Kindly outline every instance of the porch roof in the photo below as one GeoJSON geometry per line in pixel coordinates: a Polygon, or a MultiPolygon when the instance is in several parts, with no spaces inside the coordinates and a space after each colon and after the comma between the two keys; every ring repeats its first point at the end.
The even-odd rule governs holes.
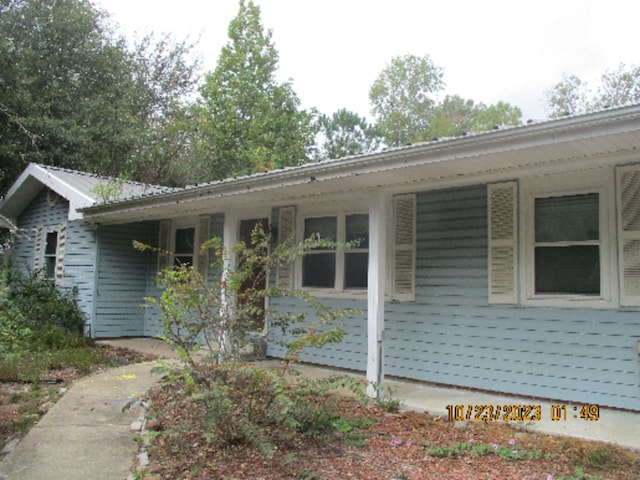
{"type": "Polygon", "coordinates": [[[205,213],[222,212],[231,208],[249,208],[261,206],[279,206],[366,194],[372,190],[383,189],[392,193],[428,188],[440,188],[453,185],[512,179],[523,172],[555,173],[570,170],[595,168],[608,161],[640,160],[640,104],[586,114],[452,138],[446,138],[430,142],[387,149],[379,152],[306,164],[258,174],[187,187],[167,193],[141,195],[127,200],[110,202],[81,209],[86,219],[96,223],[123,223],[205,213]]]}

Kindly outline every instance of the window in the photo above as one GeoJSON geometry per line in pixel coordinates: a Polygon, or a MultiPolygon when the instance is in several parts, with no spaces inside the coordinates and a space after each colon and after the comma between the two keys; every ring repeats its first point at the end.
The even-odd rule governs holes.
{"type": "Polygon", "coordinates": [[[535,294],[557,294],[600,295],[600,258],[599,197],[597,192],[577,195],[535,198],[534,256],[535,274],[535,294]]]}
{"type": "Polygon", "coordinates": [[[519,231],[519,253],[516,257],[520,263],[514,262],[513,266],[520,281],[519,297],[523,304],[567,307],[582,306],[609,308],[617,303],[618,284],[616,243],[612,241],[612,233],[615,229],[614,169],[603,168],[597,172],[582,172],[554,177],[532,178],[521,181],[521,203],[518,215],[521,220],[519,231]]]}
{"type": "Polygon", "coordinates": [[[58,256],[58,232],[56,231],[46,232],[44,255],[43,268],[45,276],[51,279],[55,278],[57,258],[58,256]]]}
{"type": "Polygon", "coordinates": [[[195,244],[195,227],[187,227],[185,228],[176,228],[174,235],[174,266],[185,265],[194,266],[195,244]]]}
{"type": "Polygon", "coordinates": [[[61,284],[64,277],[64,265],[66,242],[67,224],[60,224],[37,228],[35,239],[35,246],[34,269],[42,272],[43,275],[50,279],[55,280],[56,284],[61,284]]]}
{"type": "Polygon", "coordinates": [[[209,256],[208,251],[200,251],[200,245],[209,239],[210,225],[210,215],[203,215],[197,218],[181,220],[177,225],[172,225],[172,220],[162,220],[159,224],[158,253],[158,271],[177,265],[193,265],[203,277],[207,276],[209,264],[209,256]]]}
{"type": "Polygon", "coordinates": [[[346,242],[352,243],[353,247],[345,252],[345,264],[344,289],[355,288],[367,288],[368,267],[369,227],[368,214],[355,214],[353,215],[347,215],[345,220],[346,242]]]}
{"type": "Polygon", "coordinates": [[[368,272],[369,223],[367,214],[341,214],[333,216],[308,217],[304,219],[304,238],[308,238],[313,235],[318,235],[321,239],[339,243],[352,243],[351,248],[343,249],[317,248],[302,258],[302,277],[301,282],[303,287],[342,290],[366,289],[368,272]]]}

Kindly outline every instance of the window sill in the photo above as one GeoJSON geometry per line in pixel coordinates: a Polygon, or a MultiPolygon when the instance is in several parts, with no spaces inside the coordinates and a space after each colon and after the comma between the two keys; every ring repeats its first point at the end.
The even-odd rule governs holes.
{"type": "Polygon", "coordinates": [[[367,300],[368,296],[368,292],[367,289],[351,290],[343,290],[341,291],[333,289],[309,288],[303,287],[300,289],[318,298],[337,299],[344,299],[367,300]]]}
{"type": "Polygon", "coordinates": [[[596,308],[609,309],[617,307],[611,299],[599,296],[569,295],[537,295],[525,298],[522,302],[523,306],[553,307],[568,308],[596,308]]]}

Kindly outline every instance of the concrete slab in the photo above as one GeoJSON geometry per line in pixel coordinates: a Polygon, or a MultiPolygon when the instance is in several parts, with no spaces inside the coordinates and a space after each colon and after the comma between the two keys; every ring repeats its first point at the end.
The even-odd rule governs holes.
{"type": "Polygon", "coordinates": [[[136,402],[159,379],[159,375],[151,372],[155,362],[149,362],[120,367],[91,377],[74,385],[30,431],[16,447],[0,464],[0,477],[10,480],[69,480],[93,478],[107,480],[123,480],[127,478],[138,448],[129,425],[142,414],[141,408],[136,402]],[[124,406],[132,402],[132,408],[122,411],[124,406]]]}

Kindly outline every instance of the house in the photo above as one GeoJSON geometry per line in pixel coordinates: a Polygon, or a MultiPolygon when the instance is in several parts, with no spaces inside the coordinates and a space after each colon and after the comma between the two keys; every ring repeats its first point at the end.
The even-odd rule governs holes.
{"type": "MultiPolygon", "coordinates": [[[[158,244],[206,272],[208,259],[199,255],[197,245],[208,236],[221,235],[228,246],[236,242],[241,232],[257,222],[268,223],[278,239],[293,234],[299,239],[315,231],[341,242],[356,238],[364,239],[354,251],[319,250],[274,275],[281,286],[306,288],[336,307],[355,308],[365,313],[346,320],[347,335],[342,343],[308,351],[303,359],[318,364],[364,371],[373,383],[388,375],[455,386],[640,410],[640,106],[631,106],[391,149],[380,152],[294,167],[170,191],[148,192],[105,202],[78,202],[56,182],[28,176],[41,169],[62,183],[61,175],[80,180],[83,174],[30,165],[0,206],[0,212],[24,229],[40,229],[41,234],[16,247],[16,257],[27,263],[40,255],[50,225],[68,224],[64,268],[57,266],[62,284],[78,283],[94,337],[157,334],[157,311],[140,308],[144,296],[157,295],[153,281],[157,269],[172,262],[167,255],[141,254],[131,248],[131,240],[158,244]],[[58,193],[65,208],[52,206],[49,191],[58,193]]],[[[270,298],[270,307],[298,311],[305,306],[291,298],[270,298]]],[[[271,356],[283,354],[277,345],[268,346],[271,356]]]]}

